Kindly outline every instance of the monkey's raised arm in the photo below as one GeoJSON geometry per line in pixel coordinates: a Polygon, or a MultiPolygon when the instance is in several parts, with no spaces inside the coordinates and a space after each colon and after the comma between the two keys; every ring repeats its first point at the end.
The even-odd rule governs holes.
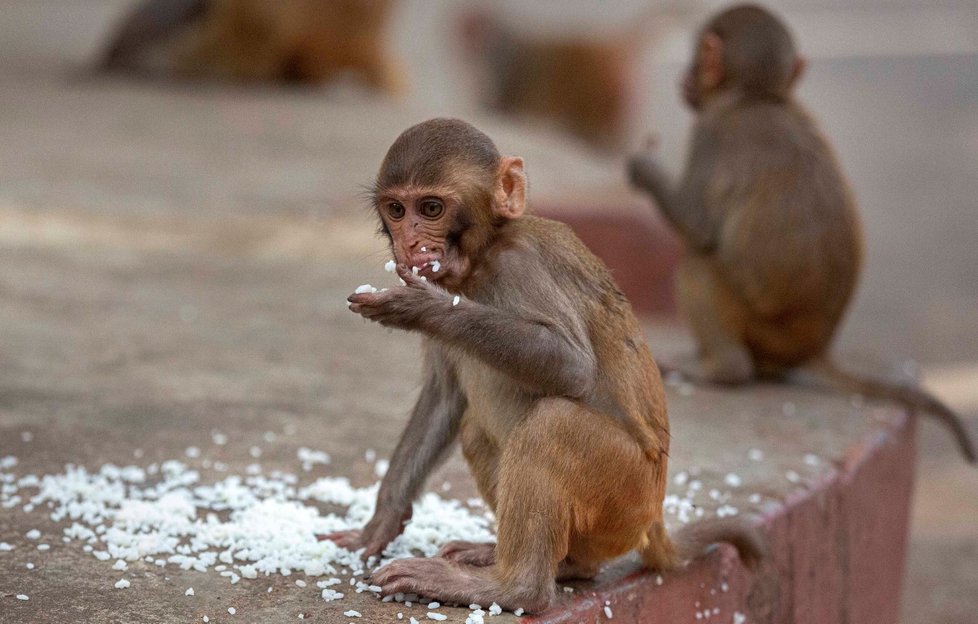
{"type": "Polygon", "coordinates": [[[462,300],[455,306],[434,306],[421,320],[422,331],[449,344],[459,347],[534,392],[546,395],[579,398],[587,396],[593,387],[596,371],[594,356],[590,348],[575,341],[549,319],[522,316],[470,300],[462,300]]]}
{"type": "Polygon", "coordinates": [[[510,377],[534,393],[575,398],[586,397],[594,384],[596,363],[579,313],[566,295],[552,283],[531,257],[521,255],[510,263],[518,265],[502,271],[492,289],[510,304],[505,308],[461,298],[456,302],[451,294],[427,283],[399,265],[398,272],[407,285],[382,292],[357,294],[350,297],[352,311],[386,326],[421,332],[444,343],[461,349],[510,377]],[[533,279],[523,281],[526,272],[533,272],[533,279]],[[537,286],[532,291],[522,287],[527,283],[537,286]]]}
{"type": "Polygon", "coordinates": [[[633,156],[628,163],[629,177],[632,184],[648,192],[657,203],[662,213],[689,245],[700,252],[710,252],[716,245],[722,220],[714,197],[707,192],[716,186],[713,179],[717,168],[717,162],[722,156],[718,142],[712,132],[704,127],[696,127],[687,165],[679,184],[674,183],[662,168],[654,154],[647,152],[633,156]]]}
{"type": "Polygon", "coordinates": [[[423,387],[391,459],[390,466],[381,483],[374,514],[363,530],[337,533],[327,536],[345,548],[354,549],[365,548],[364,557],[380,554],[388,543],[403,531],[404,522],[410,518],[414,500],[418,495],[428,475],[445,457],[457,434],[466,403],[454,373],[438,345],[428,343],[426,351],[424,368],[427,372],[423,387]]]}

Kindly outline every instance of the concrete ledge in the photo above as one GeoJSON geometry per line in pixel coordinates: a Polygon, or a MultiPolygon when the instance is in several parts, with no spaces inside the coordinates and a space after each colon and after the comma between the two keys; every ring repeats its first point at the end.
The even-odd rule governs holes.
{"type": "MultiPolygon", "coordinates": [[[[56,472],[69,462],[92,467],[133,463],[133,448],[146,449],[141,464],[183,456],[188,446],[204,446],[200,459],[191,462],[207,482],[224,477],[199,462],[219,459],[238,475],[253,461],[248,448],[261,444],[263,469],[296,472],[296,448],[312,444],[334,456],[327,474],[348,476],[360,487],[374,481],[373,467],[362,459],[367,448],[389,457],[416,389],[417,345],[415,336],[385,332],[351,317],[343,302],[352,284],[390,279],[380,268],[351,263],[338,252],[334,262],[317,258],[270,261],[185,251],[180,254],[39,246],[0,250],[0,274],[9,291],[0,312],[6,343],[0,387],[0,454],[19,457],[18,474],[56,472]],[[225,432],[232,442],[220,448],[206,444],[213,428],[225,432]],[[296,431],[265,443],[262,431],[296,431]]],[[[694,502],[708,518],[725,505],[762,517],[774,551],[770,564],[753,577],[742,569],[729,548],[723,546],[688,569],[664,576],[662,585],[628,558],[609,565],[594,583],[577,584],[555,609],[535,619],[540,622],[604,622],[606,600],[616,621],[680,623],[733,622],[734,613],[745,614],[749,623],[894,623],[898,607],[913,464],[913,427],[903,411],[779,385],[723,390],[678,385],[667,388],[673,432],[669,494],[683,497],[682,473],[702,483],[694,502]],[[730,487],[728,475],[736,473],[742,484],[730,487]]],[[[352,608],[364,614],[361,622],[394,622],[399,611],[423,621],[425,612],[355,594],[339,603],[327,603],[283,577],[231,586],[220,576],[138,563],[130,571],[140,579],[139,590],[121,594],[111,586],[118,574],[75,545],[58,545],[63,528],[38,513],[0,512],[0,539],[17,547],[0,558],[0,606],[17,621],[191,621],[235,605],[242,621],[291,622],[301,613],[314,622],[346,622],[341,613],[352,608]],[[23,535],[36,527],[56,546],[38,554],[23,535]],[[192,602],[182,595],[189,585],[198,591],[192,602]],[[30,594],[30,602],[15,601],[18,593],[30,594]]],[[[457,454],[431,478],[430,487],[462,500],[476,494],[465,464],[457,454]]],[[[657,352],[680,332],[674,325],[648,326],[649,341],[657,352]]],[[[442,608],[449,622],[464,622],[467,610],[442,608]]],[[[498,624],[516,620],[506,615],[492,619],[498,624]]]]}

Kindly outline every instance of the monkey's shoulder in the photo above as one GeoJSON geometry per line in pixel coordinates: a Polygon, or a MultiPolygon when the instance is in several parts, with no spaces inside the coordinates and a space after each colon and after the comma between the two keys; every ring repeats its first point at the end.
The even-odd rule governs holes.
{"type": "Polygon", "coordinates": [[[743,100],[719,106],[702,116],[697,126],[701,133],[738,147],[754,144],[770,149],[779,145],[786,146],[804,144],[819,140],[820,134],[817,124],[807,111],[795,101],[760,100],[743,100]]]}
{"type": "Polygon", "coordinates": [[[555,269],[564,271],[583,268],[592,273],[608,273],[607,268],[587,247],[578,237],[571,227],[562,222],[534,215],[526,215],[510,222],[509,241],[512,247],[534,252],[542,262],[555,269]]]}
{"type": "Polygon", "coordinates": [[[496,273],[490,278],[496,286],[496,294],[521,309],[532,307],[548,313],[564,308],[562,314],[573,315],[590,326],[607,325],[623,328],[630,332],[637,324],[628,301],[614,280],[610,271],[602,261],[591,252],[567,224],[536,216],[524,216],[510,222],[505,229],[504,239],[498,246],[493,264],[496,273]],[[514,296],[521,299],[517,302],[513,301],[514,296]]]}
{"type": "Polygon", "coordinates": [[[509,222],[503,243],[499,248],[499,266],[505,269],[532,270],[545,272],[560,288],[588,293],[614,291],[620,294],[607,267],[577,236],[571,227],[562,222],[533,215],[527,215],[509,222]]]}

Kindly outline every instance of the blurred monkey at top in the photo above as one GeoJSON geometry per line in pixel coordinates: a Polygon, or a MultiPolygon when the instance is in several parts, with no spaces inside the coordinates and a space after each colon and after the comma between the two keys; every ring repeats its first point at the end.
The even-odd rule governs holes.
{"type": "Polygon", "coordinates": [[[383,93],[395,94],[404,91],[402,72],[388,50],[384,32],[395,4],[395,0],[144,0],[121,22],[99,64],[101,70],[155,78],[176,78],[255,83],[259,82],[324,83],[346,76],[353,77],[366,86],[383,93]]]}
{"type": "Polygon", "coordinates": [[[484,7],[472,8],[460,16],[459,25],[462,44],[471,62],[480,68],[479,83],[482,87],[481,99],[488,108],[507,115],[548,121],[594,146],[604,149],[623,148],[629,129],[629,122],[635,117],[640,84],[640,60],[649,43],[690,16],[696,3],[655,4],[611,33],[594,34],[586,32],[550,35],[529,32],[484,7]]]}

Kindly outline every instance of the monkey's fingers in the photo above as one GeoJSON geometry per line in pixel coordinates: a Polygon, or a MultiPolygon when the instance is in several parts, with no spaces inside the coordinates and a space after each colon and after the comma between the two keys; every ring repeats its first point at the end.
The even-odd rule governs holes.
{"type": "Polygon", "coordinates": [[[381,587],[381,593],[385,595],[396,593],[417,593],[423,595],[430,595],[440,587],[445,587],[452,582],[457,573],[457,569],[450,563],[444,559],[411,558],[394,561],[374,572],[370,577],[370,582],[381,587]]]}
{"type": "Polygon", "coordinates": [[[458,563],[482,567],[493,565],[496,561],[495,543],[476,543],[464,541],[451,541],[441,547],[435,556],[458,563]]]}
{"type": "Polygon", "coordinates": [[[323,535],[317,536],[318,541],[332,541],[342,548],[349,550],[357,550],[361,547],[362,531],[357,529],[352,530],[338,531],[323,535]]]}
{"type": "Polygon", "coordinates": [[[373,293],[357,293],[350,295],[347,299],[349,309],[353,312],[367,318],[373,318],[376,314],[384,309],[391,301],[397,297],[397,292],[390,290],[386,290],[373,293]]]}
{"type": "Polygon", "coordinates": [[[409,267],[405,264],[397,264],[396,271],[398,275],[405,283],[409,287],[423,287],[425,284],[425,280],[422,280],[420,275],[416,273],[414,269],[416,268],[420,270],[420,267],[409,267]]]}
{"type": "Polygon", "coordinates": [[[348,296],[347,301],[352,304],[375,304],[386,298],[385,294],[390,291],[378,291],[373,293],[366,292],[364,293],[355,293],[348,296]]]}

